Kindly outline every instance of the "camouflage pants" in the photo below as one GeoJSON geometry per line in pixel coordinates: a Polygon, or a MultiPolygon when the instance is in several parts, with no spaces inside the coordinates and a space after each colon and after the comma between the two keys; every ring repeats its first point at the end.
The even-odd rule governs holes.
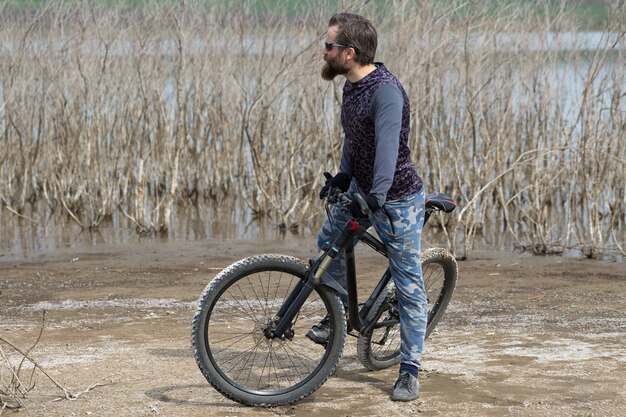
{"type": "MultiPolygon", "coordinates": [[[[423,188],[418,193],[403,199],[386,202],[382,210],[378,210],[367,218],[358,222],[364,227],[373,226],[387,249],[389,256],[389,266],[397,291],[400,320],[401,344],[401,363],[413,365],[419,367],[424,342],[428,312],[427,300],[422,275],[420,242],[424,216],[425,193],[423,188]]],[[[327,219],[318,236],[318,249],[328,242],[332,242],[351,215],[335,207],[332,212],[336,224],[332,227],[327,219]]],[[[345,262],[344,257],[340,255],[326,272],[346,289],[345,262]]],[[[347,305],[347,298],[342,294],[342,301],[347,305]]],[[[351,191],[356,189],[354,182],[351,191]]]]}

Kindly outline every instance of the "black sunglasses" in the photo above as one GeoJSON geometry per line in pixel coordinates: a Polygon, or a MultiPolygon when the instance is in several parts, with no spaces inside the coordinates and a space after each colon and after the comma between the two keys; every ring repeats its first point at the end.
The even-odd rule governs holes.
{"type": "Polygon", "coordinates": [[[356,48],[352,47],[353,46],[339,44],[325,41],[326,42],[323,42],[325,47],[327,51],[331,51],[335,46],[341,48],[354,48],[356,51],[356,48]]]}

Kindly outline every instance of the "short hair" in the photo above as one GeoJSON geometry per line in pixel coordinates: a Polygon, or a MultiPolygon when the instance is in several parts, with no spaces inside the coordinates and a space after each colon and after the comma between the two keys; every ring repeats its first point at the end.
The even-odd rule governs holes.
{"type": "Polygon", "coordinates": [[[336,39],[337,44],[347,45],[354,48],[356,52],[355,62],[365,65],[374,63],[374,60],[378,43],[377,38],[377,32],[371,21],[364,17],[353,13],[339,13],[331,17],[329,21],[329,27],[338,26],[339,30],[336,39]]]}

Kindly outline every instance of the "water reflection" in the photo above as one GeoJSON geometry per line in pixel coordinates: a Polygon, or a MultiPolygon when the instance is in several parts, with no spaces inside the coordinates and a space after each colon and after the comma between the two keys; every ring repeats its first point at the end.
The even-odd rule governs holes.
{"type": "MultiPolygon", "coordinates": [[[[278,240],[295,240],[313,248],[318,230],[325,218],[321,206],[318,214],[296,229],[279,228],[277,221],[269,215],[256,216],[236,199],[227,199],[209,204],[191,204],[176,207],[172,214],[172,226],[166,234],[157,233],[143,234],[137,232],[134,224],[118,211],[108,220],[104,222],[96,229],[83,229],[73,220],[63,213],[52,213],[44,202],[27,205],[21,217],[6,210],[0,210],[0,259],[25,259],[43,253],[66,249],[77,249],[90,247],[121,244],[125,245],[157,240],[172,241],[189,241],[215,239],[278,240]],[[42,219],[40,224],[29,219],[42,219]]],[[[445,235],[437,227],[429,227],[423,237],[426,246],[445,245],[445,235]]],[[[489,242],[490,246],[501,244],[501,242],[489,242]]]]}
{"type": "MultiPolygon", "coordinates": [[[[0,260],[22,260],[61,250],[136,244],[158,241],[192,241],[218,239],[266,240],[288,240],[311,248],[315,247],[317,232],[325,218],[321,206],[319,213],[297,229],[282,229],[271,216],[258,216],[245,208],[241,202],[234,198],[208,204],[192,204],[176,207],[172,214],[173,219],[171,229],[165,234],[159,233],[143,234],[136,231],[134,224],[118,211],[97,229],[83,229],[65,213],[54,213],[42,202],[28,205],[20,217],[4,209],[0,211],[0,260]],[[41,224],[34,222],[34,218],[41,219],[41,224]]],[[[489,225],[482,224],[474,238],[473,248],[477,250],[511,251],[520,249],[507,234],[502,222],[497,221],[489,225]]],[[[422,247],[438,246],[448,247],[448,236],[433,220],[424,230],[422,237],[422,247]]],[[[560,255],[572,258],[585,258],[583,252],[577,248],[566,248],[560,255]]],[[[601,259],[620,262],[624,260],[621,254],[613,252],[602,254],[601,259]]],[[[464,237],[457,229],[457,242],[462,244],[464,237]]]]}
{"type": "Polygon", "coordinates": [[[104,222],[96,229],[83,229],[67,215],[51,211],[45,202],[27,204],[22,214],[19,216],[5,209],[0,210],[0,259],[24,259],[39,253],[64,249],[116,244],[130,244],[157,239],[183,241],[188,240],[227,239],[253,239],[268,240],[291,239],[308,239],[315,233],[322,219],[321,215],[297,229],[281,229],[271,216],[256,216],[234,199],[230,199],[208,204],[192,204],[176,207],[172,214],[172,226],[166,234],[156,233],[142,234],[137,232],[133,223],[117,210],[109,220],[104,222]],[[31,219],[41,219],[39,223],[31,219]]]}

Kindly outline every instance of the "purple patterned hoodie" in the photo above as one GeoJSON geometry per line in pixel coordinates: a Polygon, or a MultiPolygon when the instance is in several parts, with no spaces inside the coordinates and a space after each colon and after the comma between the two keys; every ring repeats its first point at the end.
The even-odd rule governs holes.
{"type": "Polygon", "coordinates": [[[422,182],[412,161],[408,141],[410,126],[410,105],[406,93],[397,78],[386,69],[382,63],[376,63],[377,69],[355,83],[346,80],[343,90],[343,101],[341,118],[345,136],[340,171],[353,177],[362,191],[375,197],[381,206],[388,200],[397,200],[411,195],[421,190],[422,182]]]}

